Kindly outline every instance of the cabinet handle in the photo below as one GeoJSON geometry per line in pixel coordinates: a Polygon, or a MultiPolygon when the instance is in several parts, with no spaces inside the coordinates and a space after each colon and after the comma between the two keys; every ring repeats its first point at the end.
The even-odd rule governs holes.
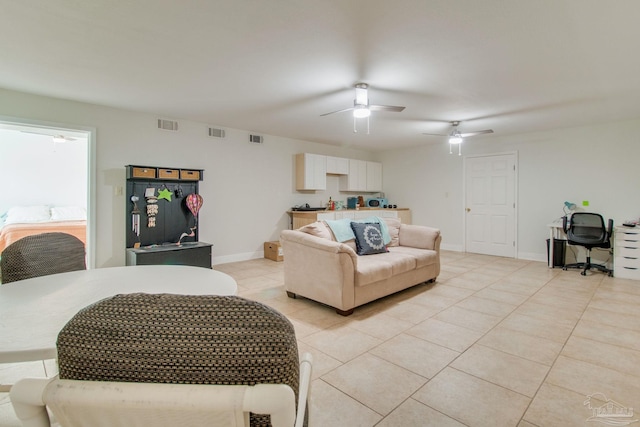
{"type": "Polygon", "coordinates": [[[622,258],[629,259],[637,260],[639,258],[633,257],[629,257],[625,256],[622,258]]]}
{"type": "Polygon", "coordinates": [[[623,267],[623,268],[631,270],[638,270],[638,268],[628,267],[623,267]]]}
{"type": "Polygon", "coordinates": [[[635,247],[634,247],[624,246],[625,249],[639,249],[635,247]]]}

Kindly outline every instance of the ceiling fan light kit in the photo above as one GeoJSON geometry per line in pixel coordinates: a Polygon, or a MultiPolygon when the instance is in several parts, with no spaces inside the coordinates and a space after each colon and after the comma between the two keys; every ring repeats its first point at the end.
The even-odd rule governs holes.
{"type": "Polygon", "coordinates": [[[356,119],[365,118],[367,119],[367,134],[369,134],[369,118],[372,111],[382,111],[399,112],[403,111],[406,107],[396,106],[372,105],[369,104],[368,93],[368,84],[364,83],[358,83],[354,85],[355,91],[354,107],[343,109],[323,114],[321,116],[348,111],[352,111],[354,119],[354,133],[357,133],[356,119]]]}
{"type": "Polygon", "coordinates": [[[443,136],[447,136],[450,147],[450,154],[453,154],[452,145],[458,145],[458,155],[461,155],[461,146],[465,138],[481,134],[493,133],[493,130],[490,129],[472,132],[464,133],[460,133],[458,127],[461,121],[454,121],[450,122],[453,127],[452,131],[448,135],[440,134],[423,133],[424,135],[443,136]]]}

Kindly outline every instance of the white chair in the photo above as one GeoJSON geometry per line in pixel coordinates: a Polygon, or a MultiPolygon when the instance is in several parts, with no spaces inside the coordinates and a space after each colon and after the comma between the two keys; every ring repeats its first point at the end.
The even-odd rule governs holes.
{"type": "Polygon", "coordinates": [[[297,417],[294,392],[287,384],[260,384],[253,386],[171,384],[108,382],[68,380],[56,378],[29,378],[18,381],[12,388],[10,395],[15,412],[25,427],[51,427],[48,408],[62,427],[84,426],[99,427],[125,426],[129,427],[196,426],[249,426],[249,412],[270,415],[272,427],[302,427],[309,395],[312,366],[312,356],[305,352],[300,363],[300,384],[297,417]]]}
{"type": "Polygon", "coordinates": [[[79,311],[58,334],[57,345],[59,375],[52,379],[23,379],[14,385],[10,394],[16,413],[26,427],[50,426],[49,410],[62,426],[181,426],[248,426],[252,425],[301,426],[308,420],[308,403],[312,358],[306,353],[300,360],[293,325],[284,315],[261,303],[234,296],[154,294],[118,294],[93,304],[79,311]]]}

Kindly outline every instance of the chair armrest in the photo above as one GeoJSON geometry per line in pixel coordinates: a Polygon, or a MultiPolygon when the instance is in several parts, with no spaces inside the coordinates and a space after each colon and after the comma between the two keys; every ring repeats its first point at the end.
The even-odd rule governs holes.
{"type": "MultiPolygon", "coordinates": [[[[311,353],[304,353],[300,363],[299,386],[297,413],[295,427],[303,427],[306,416],[305,412],[309,410],[310,391],[312,370],[312,363],[313,359],[311,353]]],[[[310,415],[306,418],[310,417],[310,415]]]]}

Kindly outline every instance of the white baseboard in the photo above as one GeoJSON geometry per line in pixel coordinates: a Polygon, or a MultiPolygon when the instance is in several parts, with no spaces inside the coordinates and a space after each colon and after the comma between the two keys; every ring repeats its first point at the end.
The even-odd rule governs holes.
{"type": "Polygon", "coordinates": [[[224,256],[214,256],[212,261],[212,265],[224,264],[234,262],[245,261],[253,259],[264,258],[264,251],[257,251],[253,252],[242,253],[224,256]]]}

